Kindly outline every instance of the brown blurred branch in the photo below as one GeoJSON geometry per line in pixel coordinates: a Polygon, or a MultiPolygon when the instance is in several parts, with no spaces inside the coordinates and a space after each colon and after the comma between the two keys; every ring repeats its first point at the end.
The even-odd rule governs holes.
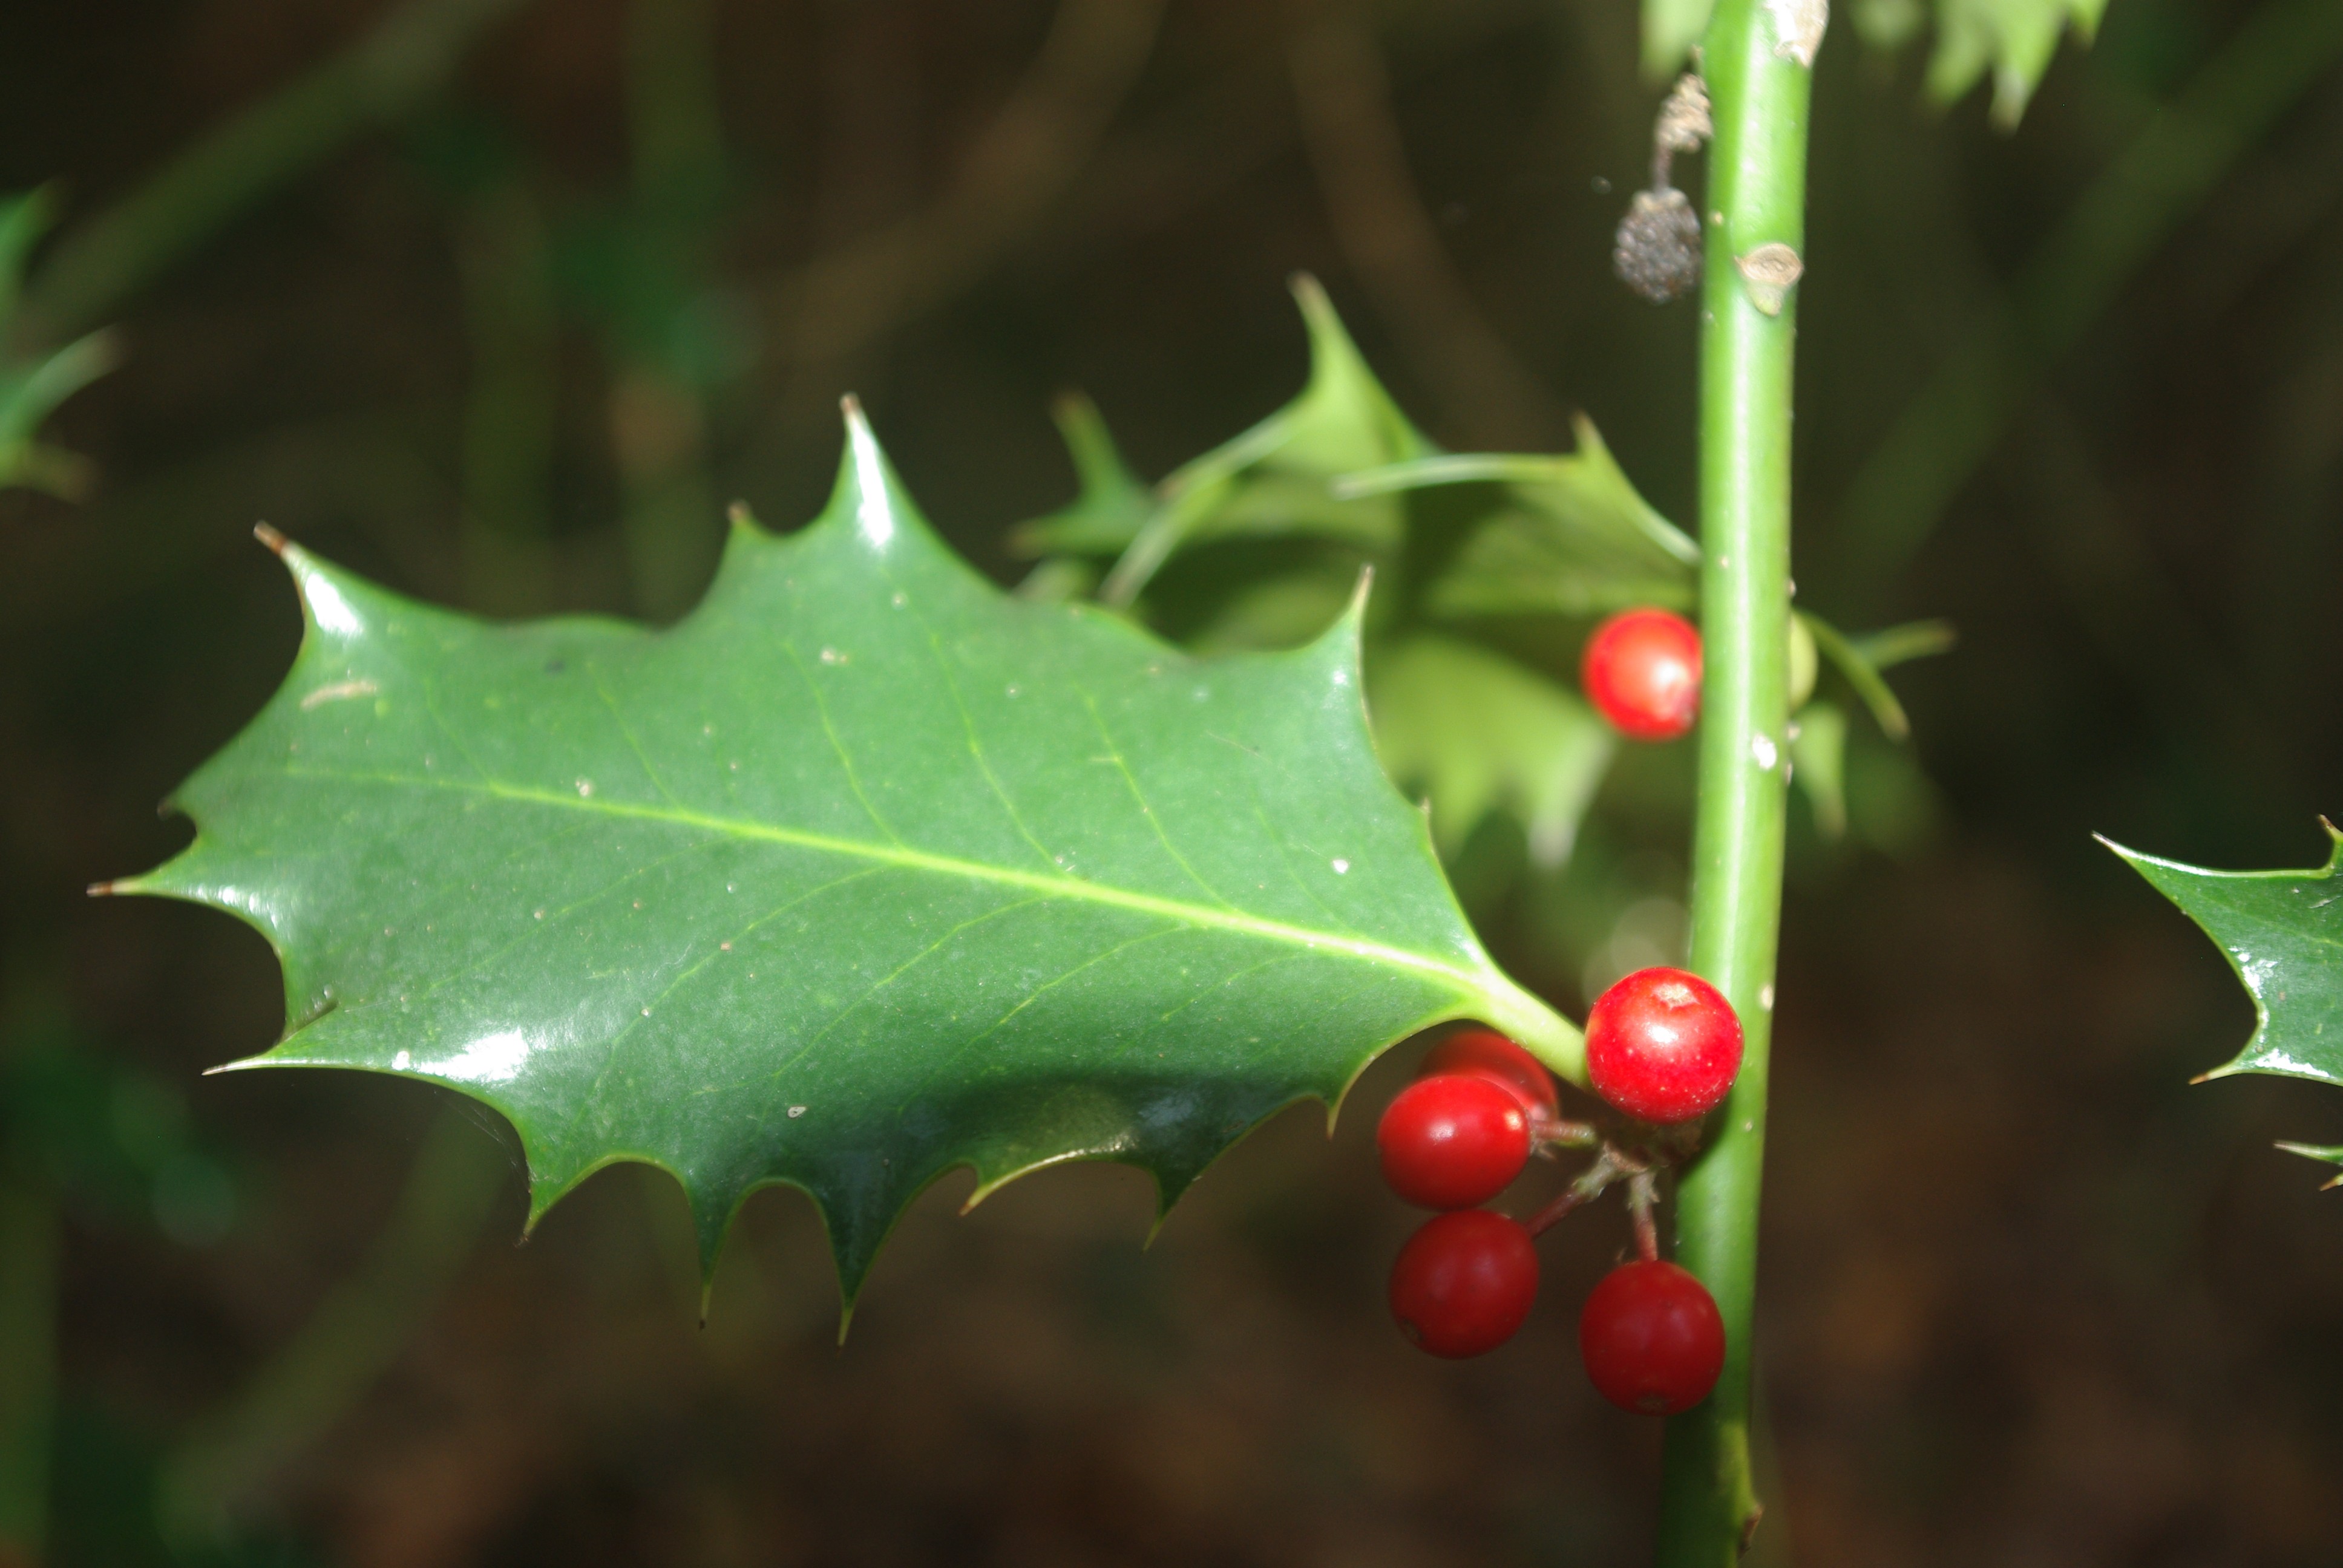
{"type": "Polygon", "coordinates": [[[2343,53],[2343,9],[2329,0],[2268,0],[2170,102],[2155,112],[2030,257],[2008,296],[1982,308],[1856,472],[1838,507],[1851,563],[1845,574],[1859,583],[1885,581],[1906,567],[1972,474],[1991,456],[2047,369],[2079,342],[2172,233],[2298,98],[2319,82],[2343,53]]]}
{"type": "Polygon", "coordinates": [[[443,1109],[427,1134],[389,1221],[356,1269],[327,1295],[311,1317],[240,1392],[196,1427],[163,1465],[156,1501],[166,1534],[192,1545],[216,1534],[288,1462],[321,1437],[391,1366],[468,1259],[508,1177],[507,1150],[464,1109],[443,1109]]]}
{"type": "MultiPolygon", "coordinates": [[[[977,140],[957,180],[930,207],[831,249],[783,277],[774,292],[771,307],[792,382],[801,387],[900,321],[939,303],[996,258],[1045,215],[1091,153],[1151,53],[1164,0],[1063,0],[1037,57],[992,124],[977,140]]],[[[811,389],[825,400],[840,388],[819,385],[811,389]]]]}
{"type": "Polygon", "coordinates": [[[199,139],[131,194],[62,238],[27,288],[20,337],[25,343],[60,344],[104,322],[132,296],[207,240],[248,206],[324,161],[364,128],[400,118],[447,83],[483,32],[518,8],[523,0],[407,0],[353,44],[199,139]]]}
{"type": "Polygon", "coordinates": [[[1392,109],[1389,80],[1378,45],[1357,13],[1342,5],[1297,5],[1301,23],[1291,43],[1290,62],[1303,136],[1338,245],[1400,346],[1474,443],[1516,449],[1543,449],[1560,443],[1568,412],[1518,361],[1479,312],[1448,256],[1409,172],[1403,140],[1392,109]]]}

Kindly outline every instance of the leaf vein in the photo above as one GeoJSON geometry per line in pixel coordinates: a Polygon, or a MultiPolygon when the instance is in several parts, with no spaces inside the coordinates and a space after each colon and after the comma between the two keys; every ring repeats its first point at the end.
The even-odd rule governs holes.
{"type": "Polygon", "coordinates": [[[1109,747],[1109,758],[1121,774],[1135,803],[1168,856],[1197,888],[1226,910],[1234,910],[1238,908],[1201,876],[1182,853],[1172,844],[1161,821],[1147,800],[1136,777],[1107,726],[1094,699],[1086,689],[1076,689],[1102,741],[1109,747]]]}
{"type": "Polygon", "coordinates": [[[897,845],[904,842],[890,823],[883,818],[866,794],[851,758],[835,729],[824,697],[792,641],[783,638],[779,644],[809,693],[826,737],[840,762],[851,793],[881,833],[897,845]]]}
{"type": "Polygon", "coordinates": [[[1512,991],[1512,982],[1486,968],[1466,969],[1428,953],[1244,913],[1232,907],[1212,908],[1067,875],[1031,872],[976,862],[895,842],[881,844],[690,809],[623,801],[606,797],[580,798],[555,791],[491,780],[478,785],[427,776],[288,766],[283,776],[327,781],[483,794],[510,803],[685,828],[707,829],[746,839],[809,849],[953,879],[1012,886],[1050,896],[1158,914],[1202,928],[1224,930],[1312,950],[1324,950],[1441,977],[1467,996],[1512,991]]]}

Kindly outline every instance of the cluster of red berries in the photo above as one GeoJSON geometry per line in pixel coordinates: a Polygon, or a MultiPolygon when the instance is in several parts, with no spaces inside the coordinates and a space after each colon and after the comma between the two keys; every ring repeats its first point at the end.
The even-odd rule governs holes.
{"type": "MultiPolygon", "coordinates": [[[[1412,1236],[1393,1265],[1389,1299],[1401,1329],[1423,1350],[1448,1358],[1473,1357],[1505,1342],[1526,1320],[1539,1285],[1534,1235],[1617,1179],[1631,1179],[1641,1257],[1614,1269],[1590,1295],[1579,1322],[1582,1354],[1596,1389],[1626,1410],[1673,1414],[1705,1399],[1724,1363],[1724,1323],[1709,1293],[1689,1271],[1658,1259],[1650,1213],[1652,1157],[1562,1118],[1554,1079],[1518,1044],[1487,1030],[1453,1034],[1427,1056],[1419,1078],[1390,1102],[1377,1131],[1384,1178],[1402,1199],[1440,1211],[1412,1236]],[[1509,1186],[1538,1148],[1600,1147],[1594,1165],[1529,1224],[1476,1207],[1509,1186]]],[[[1723,1101],[1741,1062],[1742,1030],[1729,1001],[1695,975],[1657,967],[1628,975],[1603,994],[1591,1011],[1585,1034],[1589,1078],[1600,1097],[1634,1121],[1643,1144],[1674,1148],[1668,1130],[1695,1121],[1723,1101]]]]}

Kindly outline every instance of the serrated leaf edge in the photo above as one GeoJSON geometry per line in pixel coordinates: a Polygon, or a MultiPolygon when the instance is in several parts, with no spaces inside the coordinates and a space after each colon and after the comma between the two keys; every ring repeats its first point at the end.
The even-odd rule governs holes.
{"type": "MultiPolygon", "coordinates": [[[[993,867],[905,847],[869,843],[685,809],[576,797],[526,787],[385,774],[352,776],[640,820],[658,820],[821,850],[881,864],[1020,887],[1401,967],[1449,981],[1456,997],[1363,1052],[1354,1071],[1329,1096],[1305,1088],[1228,1139],[1222,1151],[1263,1122],[1304,1100],[1324,1100],[1330,1134],[1350,1091],[1369,1065],[1398,1041],[1443,1022],[1470,1017],[1511,1034],[1564,1078],[1584,1081],[1583,1040],[1576,1028],[1486,960],[1469,968],[1405,949],[1084,881],[993,867]]],[[[920,534],[928,547],[959,561],[904,493],[859,406],[850,397],[843,402],[847,437],[837,487],[813,528],[857,528],[880,536],[897,528],[920,534]]],[[[894,1211],[851,1278],[834,1241],[844,1338],[862,1282],[893,1230],[920,1193],[961,1167],[975,1171],[979,1182],[962,1210],[1033,1171],[1078,1161],[1111,1160],[1144,1171],[1158,1187],[1158,1213],[1151,1240],[1196,1172],[1172,1188],[1163,1173],[1109,1149],[1069,1149],[988,1178],[972,1159],[940,1166],[894,1211]]],[[[1342,672],[1365,728],[1362,641],[1369,576],[1363,573],[1346,611],[1313,642],[1292,650],[1237,657],[1310,664],[1342,672]]],[[[306,1060],[287,1051],[323,1010],[295,1020],[288,992],[287,1029],[269,1050],[212,1069],[215,1072],[319,1066],[410,1078],[462,1094],[505,1117],[528,1151],[530,1140],[520,1121],[478,1091],[427,1072],[306,1060]]],[[[302,604],[305,642],[319,635],[338,595],[335,568],[263,524],[255,535],[285,563],[302,604]]],[[[200,823],[193,841],[170,860],[146,874],[96,885],[91,892],[170,897],[221,909],[261,932],[289,978],[288,955],[260,911],[174,887],[168,874],[206,842],[200,823]]],[[[720,1214],[702,1214],[697,1198],[691,1205],[700,1239],[703,1315],[722,1241],[749,1197],[769,1186],[806,1192],[829,1234],[830,1219],[821,1199],[800,1181],[778,1176],[745,1186],[720,1214]]],[[[532,1157],[527,1233],[563,1198],[610,1164],[640,1163],[662,1170],[690,1195],[682,1172],[656,1155],[618,1149],[587,1164],[556,1185],[539,1181],[532,1157]]],[[[1159,639],[1127,619],[1093,606],[1051,607],[1154,646],[1159,639]]],[[[732,516],[734,533],[775,539],[741,509],[732,516]]],[[[1411,810],[1424,852],[1436,862],[1428,820],[1411,810]]],[[[269,703],[286,697],[291,672],[269,703]]],[[[1191,658],[1165,643],[1166,657],[1191,658]]],[[[165,809],[179,809],[176,791],[165,809]]]]}
{"type": "MultiPolygon", "coordinates": [[[[2238,880],[2315,880],[2334,879],[2343,869],[2343,830],[2323,816],[2319,821],[2330,839],[2330,858],[2324,867],[2238,871],[2217,870],[2137,851],[2096,832],[2092,837],[2130,865],[2201,930],[2204,925],[2142,868],[2152,867],[2193,877],[2238,880]]],[[[2254,1003],[2257,1019],[2256,1031],[2235,1059],[2190,1080],[2196,1084],[2245,1073],[2297,1078],[2332,1084],[2331,1074],[2311,1069],[2249,1060],[2268,1030],[2271,1018],[2258,981],[2246,970],[2227,945],[2206,932],[2254,1003]]]]}

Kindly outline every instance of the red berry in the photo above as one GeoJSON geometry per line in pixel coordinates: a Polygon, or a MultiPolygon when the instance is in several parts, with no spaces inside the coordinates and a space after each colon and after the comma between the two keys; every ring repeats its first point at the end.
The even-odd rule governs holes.
{"type": "Polygon", "coordinates": [[[1376,1135],[1385,1179],[1404,1201],[1434,1210],[1469,1209],[1501,1191],[1521,1171],[1532,1148],[1527,1112],[1516,1090],[1478,1074],[1443,1074],[1417,1080],[1393,1098],[1381,1120],[1376,1135]]]}
{"type": "Polygon", "coordinates": [[[1668,1415],[1686,1411],[1708,1396],[1722,1370],[1725,1352],[1725,1329],[1719,1311],[1706,1288],[1691,1272],[1665,1261],[1629,1261],[1611,1271],[1591,1292],[1580,1318],[1582,1356],[1591,1381],[1604,1397],[1623,1409],[1640,1413],[1668,1415]]]}
{"type": "Polygon", "coordinates": [[[1624,611],[1601,623],[1586,642],[1582,659],[1582,689],[1605,719],[1624,733],[1637,739],[1665,740],[1682,735],[1691,727],[1699,707],[1703,654],[1698,632],[1684,618],[1662,608],[1646,608],[1624,611]]]}
{"type": "Polygon", "coordinates": [[[1436,1215],[1418,1230],[1403,1249],[1393,1265],[1390,1288],[1391,1309],[1403,1332],[1419,1347],[1434,1355],[1458,1360],[1484,1353],[1509,1340],[1524,1322],[1535,1297],[1539,1271],[1534,1247],[1526,1229],[1510,1218],[1488,1211],[1469,1209],[1436,1215]]]}
{"type": "Polygon", "coordinates": [[[1419,1070],[1419,1078],[1449,1072],[1488,1077],[1507,1086],[1520,1096],[1533,1119],[1556,1117],[1560,1111],[1554,1081],[1544,1065],[1514,1041],[1493,1030],[1474,1027],[1450,1035],[1425,1056],[1419,1070]]]}
{"type": "Polygon", "coordinates": [[[1730,1003],[1705,980],[1681,970],[1655,966],[1636,971],[1617,981],[1596,1000],[1588,1017],[1585,1036],[1586,1062],[1591,1087],[1609,1104],[1644,1121],[1663,1124],[1695,1120],[1723,1102],[1743,1059],[1743,1030],[1730,1003]]]}

